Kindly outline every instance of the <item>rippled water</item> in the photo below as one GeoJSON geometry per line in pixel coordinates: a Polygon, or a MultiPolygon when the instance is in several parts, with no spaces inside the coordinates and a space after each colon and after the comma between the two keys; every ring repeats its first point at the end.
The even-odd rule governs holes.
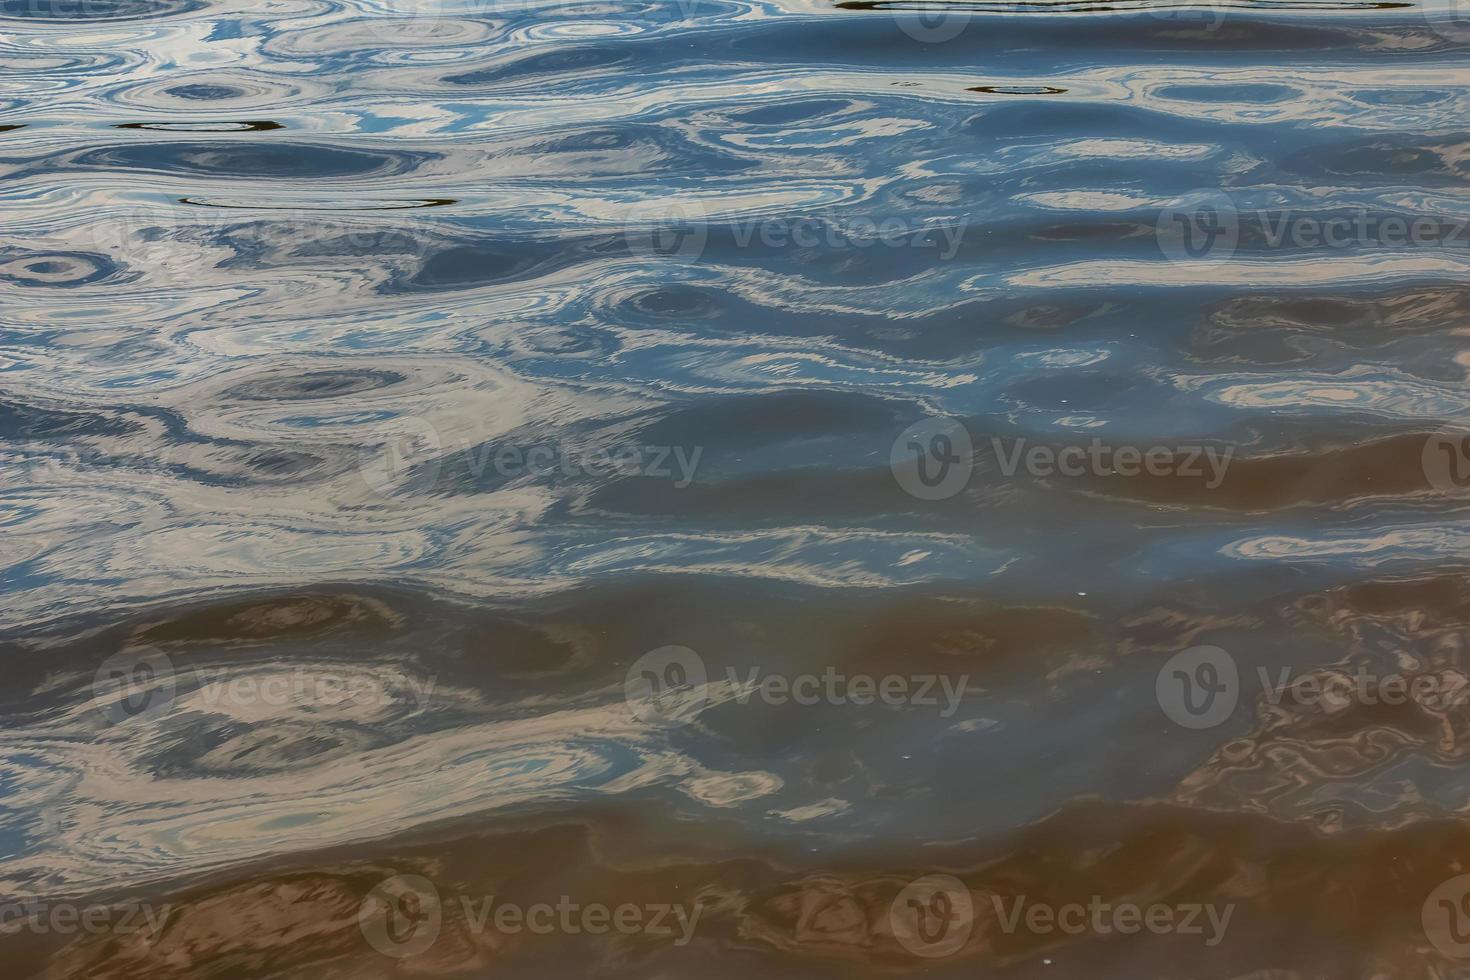
{"type": "Polygon", "coordinates": [[[1470,693],[1467,684],[1470,307],[1470,9],[1391,2],[951,2],[888,0],[0,0],[0,720],[0,942],[15,977],[759,976],[1470,977],[1470,693]],[[625,929],[573,916],[541,931],[480,914],[494,902],[635,908],[625,929]],[[1066,919],[1068,905],[1163,907],[1147,928],[1113,919],[1066,919]]]}

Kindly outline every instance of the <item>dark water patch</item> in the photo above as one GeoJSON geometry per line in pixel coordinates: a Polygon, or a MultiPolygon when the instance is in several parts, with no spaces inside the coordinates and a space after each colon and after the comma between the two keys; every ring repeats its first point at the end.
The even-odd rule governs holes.
{"type": "Polygon", "coordinates": [[[113,128],[170,132],[260,132],[276,130],[285,128],[282,124],[271,121],[240,121],[238,122],[200,122],[196,123],[176,122],[139,122],[118,124],[113,128]]]}
{"type": "Polygon", "coordinates": [[[1370,105],[1395,106],[1427,106],[1444,104],[1457,97],[1456,91],[1452,89],[1429,89],[1419,90],[1382,89],[1378,90],[1362,90],[1352,93],[1352,98],[1356,101],[1370,105]]]}
{"type": "Polygon", "coordinates": [[[411,229],[394,227],[384,228],[363,227],[338,234],[321,234],[292,248],[289,254],[294,258],[373,255],[371,256],[406,255],[417,256],[425,247],[425,241],[411,229]]]}
{"type": "MultiPolygon", "coordinates": [[[[1470,288],[1447,285],[1385,291],[1329,294],[1292,292],[1284,295],[1240,295],[1212,308],[1192,337],[1191,353],[1207,363],[1264,364],[1300,363],[1319,357],[1324,350],[1341,348],[1364,352],[1387,349],[1406,340],[1431,340],[1457,328],[1470,314],[1470,288]]],[[[1449,381],[1460,376],[1454,365],[1418,365],[1417,371],[1449,381]]]]}
{"type": "Polygon", "coordinates": [[[1192,508],[1216,508],[1259,513],[1360,504],[1378,499],[1423,496],[1433,491],[1422,465],[1426,433],[1396,435],[1344,445],[1318,438],[1285,450],[1277,433],[1269,450],[1262,452],[1244,440],[1167,452],[1167,477],[1142,473],[1136,478],[1089,478],[1086,490],[1108,496],[1192,508]],[[1229,449],[1233,455],[1223,467],[1211,463],[1210,453],[1219,461],[1229,449]]]}
{"type": "Polygon", "coordinates": [[[3,125],[0,125],[0,132],[10,132],[26,128],[26,124],[7,124],[3,125]]]}
{"type": "Polygon", "coordinates": [[[129,629],[133,642],[140,644],[181,644],[207,642],[251,643],[317,637],[349,630],[381,631],[394,623],[397,617],[383,600],[365,595],[325,593],[285,593],[275,596],[206,604],[183,610],[166,619],[141,623],[129,629]]]}
{"type": "Polygon", "coordinates": [[[246,94],[244,90],[235,86],[201,83],[191,83],[171,87],[164,90],[168,94],[183,99],[194,101],[214,101],[238,98],[246,94]]]}
{"type": "MultiPolygon", "coordinates": [[[[154,752],[148,760],[149,769],[158,779],[247,778],[300,772],[304,767],[329,763],[391,744],[393,737],[383,730],[372,731],[366,726],[316,722],[312,723],[281,721],[262,724],[214,724],[207,720],[182,727],[172,744],[154,752]]],[[[228,683],[240,677],[214,681],[228,683]]]]}
{"type": "Polygon", "coordinates": [[[1044,95],[1065,94],[1069,89],[1060,87],[1041,85],[990,85],[966,88],[966,91],[989,94],[1026,96],[1024,95],[1044,95]]]}
{"type": "Polygon", "coordinates": [[[587,240],[558,242],[546,240],[508,240],[487,241],[438,248],[428,253],[413,276],[390,284],[386,289],[441,290],[463,290],[534,278],[571,266],[602,251],[598,245],[587,240]]]}
{"type": "Polygon", "coordinates": [[[0,398],[0,438],[19,441],[50,440],[98,436],[123,436],[140,430],[139,423],[110,413],[95,413],[49,409],[0,398]]]}
{"type": "Polygon", "coordinates": [[[1470,617],[1470,576],[1446,573],[1419,577],[1388,578],[1352,583],[1318,594],[1302,597],[1297,604],[1301,610],[1324,628],[1345,632],[1357,630],[1365,619],[1399,624],[1403,630],[1431,636],[1460,630],[1470,617]]]}
{"type": "Polygon", "coordinates": [[[406,376],[398,372],[366,370],[314,371],[293,376],[257,378],[221,392],[222,397],[232,400],[272,402],[279,401],[299,401],[342,397],[392,386],[406,380],[406,376]]]}
{"type": "Polygon", "coordinates": [[[1179,121],[1172,115],[1135,105],[1102,104],[1082,102],[1040,100],[1035,102],[995,102],[964,121],[959,128],[963,134],[1000,143],[1027,138],[1042,138],[1062,132],[1082,137],[1112,137],[1139,141],[1150,139],[1168,140],[1179,133],[1179,121]]]}
{"type": "Polygon", "coordinates": [[[78,168],[275,180],[396,175],[410,171],[438,154],[336,148],[305,143],[197,142],[193,143],[150,143],[98,148],[62,157],[57,162],[67,168],[78,168]]]}
{"type": "Polygon", "coordinates": [[[792,462],[792,469],[780,474],[725,475],[720,456],[702,457],[694,479],[685,485],[683,480],[646,474],[616,478],[594,488],[571,511],[584,519],[620,514],[638,519],[673,519],[718,528],[779,527],[795,520],[815,526],[844,526],[866,520],[879,521],[906,500],[888,472],[876,468],[818,469],[812,464],[823,456],[816,450],[792,462]]]}
{"type": "MultiPolygon", "coordinates": [[[[1130,11],[1157,14],[1171,9],[1192,10],[1197,6],[1192,3],[1118,3],[1107,0],[1001,0],[997,2],[978,2],[971,0],[901,0],[842,0],[834,5],[840,9],[930,13],[938,9],[958,13],[999,14],[1111,14],[1130,11]]],[[[1214,9],[1237,9],[1265,13],[1276,11],[1309,11],[1322,12],[1364,10],[1389,10],[1415,7],[1413,3],[1387,0],[1226,0],[1211,4],[1214,9]]]]}
{"type": "Polygon", "coordinates": [[[1442,137],[1400,135],[1359,139],[1289,152],[1281,161],[1281,167],[1288,173],[1311,179],[1351,178],[1356,181],[1395,183],[1410,181],[1438,186],[1462,184],[1470,174],[1470,166],[1464,159],[1466,149],[1470,144],[1470,135],[1464,134],[1442,137]]]}
{"type": "Polygon", "coordinates": [[[1091,413],[1110,413],[1122,403],[1138,399],[1161,399],[1168,396],[1168,386],[1165,382],[1153,381],[1132,372],[1115,372],[1099,370],[1072,370],[1051,374],[1039,369],[1032,372],[1031,376],[1006,385],[1001,397],[1009,401],[1045,410],[1091,413]]]}
{"type": "MultiPolygon", "coordinates": [[[[1361,63],[1376,63],[1382,45],[1418,52],[1460,50],[1465,39],[1451,40],[1414,15],[1374,16],[1373,10],[1412,10],[1410,3],[1357,7],[1311,21],[1289,15],[1274,17],[1263,9],[1219,11],[1218,6],[1153,10],[1107,3],[1092,11],[1042,10],[983,10],[956,3],[897,5],[871,0],[841,0],[833,8],[853,13],[849,21],[824,20],[819,28],[824,49],[844,63],[920,66],[952,66],[973,72],[980,57],[987,69],[1010,64],[1031,73],[1046,67],[1074,62],[1079,56],[1127,65],[1150,55],[1171,53],[1188,58],[1191,64],[1277,52],[1301,66],[1324,56],[1361,63]],[[955,36],[943,43],[934,43],[934,34],[921,28],[947,12],[944,29],[955,36]],[[898,22],[909,19],[920,30],[905,33],[898,22]]],[[[754,31],[732,43],[742,56],[790,58],[813,40],[790,29],[764,36],[754,31]]]]}
{"type": "Polygon", "coordinates": [[[454,198],[432,198],[399,201],[381,200],[366,202],[359,200],[347,200],[324,203],[312,201],[284,203],[265,199],[257,200],[182,197],[177,199],[178,203],[201,207],[246,210],[277,210],[293,212],[307,211],[336,212],[404,210],[450,206],[460,202],[454,198]]]}
{"type": "Polygon", "coordinates": [[[1269,104],[1302,98],[1303,94],[1300,90],[1291,86],[1275,84],[1230,84],[1226,85],[1169,85],[1158,90],[1157,95],[1161,98],[1194,103],[1216,102],[1269,104]]]}
{"type": "Polygon", "coordinates": [[[1046,242],[1063,242],[1086,243],[1100,246],[1120,244],[1129,239],[1145,238],[1157,233],[1147,225],[1133,222],[1118,222],[1095,221],[1088,223],[1058,224],[1040,228],[1032,232],[1029,237],[1046,242]]]}
{"type": "Polygon", "coordinates": [[[675,284],[639,290],[619,303],[619,309],[639,319],[645,319],[651,322],[662,321],[684,322],[690,320],[706,320],[719,314],[722,296],[712,291],[693,286],[675,284]]]}
{"type": "Polygon", "coordinates": [[[574,325],[531,327],[516,331],[511,340],[514,349],[519,353],[531,356],[551,356],[561,358],[587,359],[611,356],[620,348],[620,340],[611,330],[590,325],[572,324],[574,325]]]}
{"type": "MultiPolygon", "coordinates": [[[[287,209],[267,220],[243,221],[223,227],[207,224],[183,226],[186,233],[202,238],[201,244],[228,247],[233,254],[218,261],[216,267],[225,270],[302,267],[322,259],[364,259],[396,268],[413,266],[421,255],[437,243],[431,231],[414,226],[369,220],[348,222],[332,218],[329,211],[320,208],[314,213],[297,214],[287,209]]],[[[386,281],[390,273],[385,269],[372,273],[386,281]]]]}
{"type": "MultiPolygon", "coordinates": [[[[249,483],[270,482],[283,483],[287,481],[305,480],[310,477],[324,475],[328,467],[328,461],[321,456],[306,452],[272,448],[267,450],[237,452],[234,457],[249,474],[248,478],[233,481],[237,486],[249,483]]],[[[215,479],[222,483],[227,482],[216,475],[215,479]]]]}
{"type": "Polygon", "coordinates": [[[0,0],[0,17],[25,20],[70,22],[121,21],[161,18],[203,10],[207,5],[206,0],[0,0]]]}
{"type": "MultiPolygon", "coordinates": [[[[491,895],[517,909],[557,899],[542,883],[576,876],[580,902],[611,909],[655,902],[701,909],[696,941],[683,944],[637,937],[630,943],[645,968],[678,975],[715,972],[721,962],[755,974],[777,957],[799,968],[780,975],[838,974],[875,977],[927,963],[898,942],[885,918],[918,870],[939,866],[955,874],[974,908],[1007,910],[1042,902],[1049,908],[1128,905],[1198,908],[1199,935],[1122,931],[1080,953],[1052,930],[1002,929],[999,915],[987,915],[949,960],[964,969],[1024,971],[1031,962],[1065,973],[1072,957],[1086,958],[1088,971],[1110,976],[1208,971],[1207,976],[1239,976],[1270,973],[1353,975],[1365,961],[1344,942],[1340,921],[1392,943],[1411,943],[1419,906],[1470,843],[1464,828],[1449,820],[1384,834],[1381,847],[1353,847],[1304,827],[1281,827],[1262,814],[1202,814],[1170,801],[1131,806],[1109,801],[1074,801],[1045,820],[1002,839],[965,835],[936,846],[896,845],[884,853],[827,855],[784,842],[747,839],[727,814],[701,822],[605,804],[555,813],[537,821],[509,816],[387,844],[321,850],[294,862],[209,879],[159,893],[172,911],[167,932],[156,938],[32,935],[16,950],[28,965],[49,953],[58,980],[87,977],[116,980],[141,974],[173,980],[221,972],[227,963],[268,964],[279,970],[370,969],[381,955],[361,938],[360,911],[384,879],[423,880],[438,899],[433,963],[442,974],[471,973],[477,960],[476,896],[491,895]],[[1212,927],[1203,909],[1232,910],[1226,934],[1240,940],[1206,946],[1212,927]],[[1320,912],[1321,895],[1331,895],[1338,917],[1320,912]],[[1236,883],[1248,871],[1254,886],[1244,893],[1236,883]]],[[[570,956],[591,955],[588,939],[521,930],[495,949],[506,969],[541,973],[570,956]]],[[[1430,969],[1429,954],[1406,957],[1430,969]]]]}
{"type": "Polygon", "coordinates": [[[727,395],[706,403],[683,406],[662,413],[662,417],[640,431],[640,438],[655,445],[707,445],[710,452],[732,451],[788,441],[836,436],[874,430],[890,425],[903,417],[905,403],[851,392],[779,389],[756,395],[727,395]],[[721,424],[738,420],[738,425],[721,424]]]}

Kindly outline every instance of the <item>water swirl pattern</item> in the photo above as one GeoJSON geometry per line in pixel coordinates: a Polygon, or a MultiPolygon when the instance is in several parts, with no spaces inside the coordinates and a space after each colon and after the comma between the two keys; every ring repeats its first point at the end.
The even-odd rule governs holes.
{"type": "Polygon", "coordinates": [[[0,950],[10,976],[55,978],[680,977],[1470,978],[1470,346],[1470,15],[1460,0],[274,0],[0,0],[0,838],[0,950]]]}

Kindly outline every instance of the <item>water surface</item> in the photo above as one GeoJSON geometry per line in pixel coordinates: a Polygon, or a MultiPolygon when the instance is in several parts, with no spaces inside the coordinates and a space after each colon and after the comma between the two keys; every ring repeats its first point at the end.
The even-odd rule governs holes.
{"type": "Polygon", "coordinates": [[[1470,20],[1462,7],[1360,2],[984,3],[664,0],[0,0],[0,829],[3,907],[110,909],[100,928],[0,928],[16,976],[111,978],[480,976],[1407,977],[1468,975],[1463,873],[1470,869],[1469,697],[1382,699],[1384,677],[1463,685],[1470,598],[1465,498],[1470,234],[1470,20]],[[474,903],[697,906],[693,931],[487,928],[474,903]],[[1224,933],[1005,925],[1017,897],[1052,908],[1100,902],[1232,910],[1224,933]],[[1270,696],[1281,674],[1372,679],[1345,697],[1270,696]],[[916,936],[903,918],[952,911],[958,886],[974,910],[916,936]],[[852,678],[899,678],[903,692],[863,699],[852,678]],[[116,909],[160,913],[123,930],[116,909]]]}

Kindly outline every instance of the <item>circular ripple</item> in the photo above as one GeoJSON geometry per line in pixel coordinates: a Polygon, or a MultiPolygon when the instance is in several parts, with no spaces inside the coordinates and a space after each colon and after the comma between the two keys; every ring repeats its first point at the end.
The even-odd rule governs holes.
{"type": "Polygon", "coordinates": [[[616,337],[608,331],[591,326],[575,325],[538,327],[516,332],[510,339],[512,348],[524,355],[589,358],[605,358],[617,352],[621,345],[616,337]]]}
{"type": "Polygon", "coordinates": [[[109,94],[109,100],[121,105],[152,109],[178,109],[198,111],[202,102],[212,109],[237,110],[247,108],[270,107],[274,109],[305,96],[317,97],[325,95],[325,88],[319,82],[307,87],[262,77],[217,71],[196,73],[181,80],[177,75],[118,87],[109,94]]]}
{"type": "Polygon", "coordinates": [[[96,283],[116,273],[120,267],[104,255],[77,253],[33,253],[17,257],[0,254],[0,281],[6,281],[25,286],[48,287],[72,287],[96,283]]]}
{"type": "Polygon", "coordinates": [[[430,18],[407,18],[386,22],[381,19],[362,19],[278,34],[262,47],[272,57],[317,56],[355,50],[389,49],[396,52],[406,48],[460,47],[482,43],[492,36],[499,26],[490,21],[465,21],[430,18]]]}
{"type": "Polygon", "coordinates": [[[305,401],[342,397],[399,384],[407,380],[406,375],[397,372],[370,370],[337,370],[313,372],[275,377],[264,377],[221,392],[221,397],[247,401],[305,401]]]}

